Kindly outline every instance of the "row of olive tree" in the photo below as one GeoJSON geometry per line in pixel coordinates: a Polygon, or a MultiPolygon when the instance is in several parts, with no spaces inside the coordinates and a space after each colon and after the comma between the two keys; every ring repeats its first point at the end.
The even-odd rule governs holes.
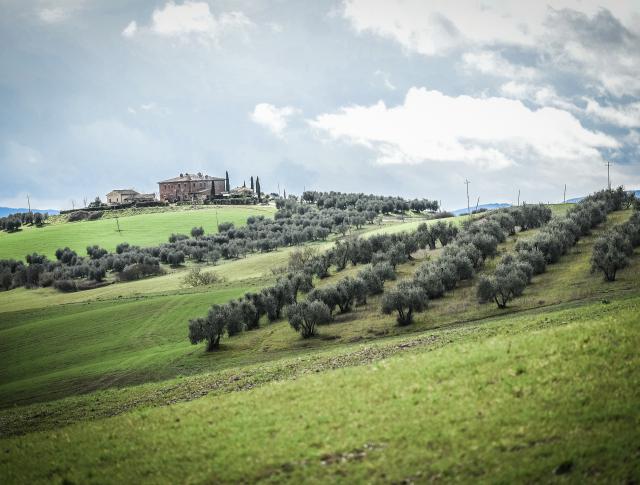
{"type": "Polygon", "coordinates": [[[453,231],[437,224],[421,229],[431,248],[435,248],[436,238],[445,246],[440,257],[434,261],[428,261],[420,265],[416,271],[412,280],[403,281],[395,288],[385,294],[382,301],[382,312],[387,313],[398,312],[397,321],[399,325],[411,324],[414,313],[424,311],[428,306],[428,300],[442,297],[446,292],[454,289],[460,281],[468,280],[474,277],[475,272],[481,268],[486,260],[496,255],[498,244],[504,242],[507,236],[515,234],[517,230],[523,231],[545,225],[552,217],[549,207],[539,204],[499,210],[476,219],[466,220],[461,231],[453,231]],[[445,234],[444,241],[441,234],[445,234]]]}
{"type": "Polygon", "coordinates": [[[354,209],[360,212],[371,212],[375,214],[401,213],[411,210],[415,212],[421,212],[428,211],[433,212],[437,211],[439,206],[437,201],[426,199],[417,199],[407,200],[400,197],[379,196],[375,195],[358,193],[322,192],[310,191],[305,191],[300,199],[304,202],[315,204],[318,208],[325,209],[336,208],[345,210],[348,209],[354,209]]]}
{"type": "Polygon", "coordinates": [[[42,226],[48,217],[48,213],[30,212],[26,212],[22,213],[17,213],[4,217],[0,217],[0,230],[8,232],[14,232],[19,230],[22,225],[29,225],[42,226]]]}
{"type": "Polygon", "coordinates": [[[193,319],[189,321],[189,339],[193,345],[203,341],[207,341],[207,350],[211,351],[219,347],[220,339],[225,333],[230,337],[245,331],[253,330],[259,328],[262,317],[266,316],[269,322],[274,322],[282,318],[285,307],[296,303],[299,293],[307,293],[313,289],[312,275],[301,272],[290,272],[285,276],[278,279],[275,285],[263,289],[259,292],[246,294],[242,298],[220,305],[213,305],[209,310],[207,316],[193,319]]]}
{"type": "Polygon", "coordinates": [[[553,220],[530,239],[518,241],[513,252],[505,255],[498,264],[493,275],[484,275],[478,280],[477,295],[481,302],[494,301],[499,308],[505,308],[508,302],[521,295],[533,276],[545,272],[547,264],[554,264],[582,237],[589,234],[592,229],[605,221],[608,213],[628,206],[631,198],[620,188],[615,191],[602,191],[589,196],[568,210],[567,215],[553,220]]]}

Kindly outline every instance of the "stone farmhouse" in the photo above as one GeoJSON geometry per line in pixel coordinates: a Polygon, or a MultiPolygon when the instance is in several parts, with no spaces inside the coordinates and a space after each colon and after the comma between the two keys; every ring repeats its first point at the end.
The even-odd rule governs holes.
{"type": "Polygon", "coordinates": [[[143,194],[136,191],[132,189],[114,189],[106,195],[106,200],[109,205],[125,204],[143,201],[155,201],[155,194],[143,194]]]}
{"type": "Polygon", "coordinates": [[[226,178],[214,177],[200,173],[194,174],[182,173],[177,177],[159,182],[159,196],[161,201],[173,202],[184,201],[202,202],[206,200],[221,197],[226,191],[226,178]]]}

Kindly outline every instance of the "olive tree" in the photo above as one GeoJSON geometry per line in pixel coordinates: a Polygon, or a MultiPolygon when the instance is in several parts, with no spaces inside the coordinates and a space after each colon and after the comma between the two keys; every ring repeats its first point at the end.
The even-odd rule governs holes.
{"type": "Polygon", "coordinates": [[[212,351],[219,348],[220,339],[226,328],[226,324],[228,313],[226,306],[214,305],[210,308],[206,317],[193,319],[189,321],[189,338],[192,344],[196,344],[203,341],[207,341],[207,351],[212,351]]]}
{"type": "Polygon", "coordinates": [[[405,281],[398,284],[398,286],[385,292],[382,298],[382,311],[386,314],[392,314],[395,310],[398,314],[397,319],[398,324],[402,326],[411,324],[413,320],[413,313],[422,311],[427,308],[428,297],[425,291],[420,287],[409,281],[405,281]]]}
{"type": "Polygon", "coordinates": [[[591,271],[594,272],[598,271],[602,272],[606,281],[614,281],[619,270],[625,268],[629,263],[629,259],[628,255],[631,244],[624,234],[618,231],[613,231],[598,238],[594,244],[591,260],[591,271]]]}
{"type": "Polygon", "coordinates": [[[204,231],[203,227],[193,227],[191,230],[191,236],[194,238],[198,238],[204,235],[205,231],[204,231]]]}
{"type": "Polygon", "coordinates": [[[478,298],[482,302],[494,300],[499,308],[506,308],[507,303],[514,298],[521,295],[525,288],[528,282],[528,271],[534,272],[528,263],[518,262],[518,264],[513,263],[503,264],[498,267],[493,276],[482,275],[479,280],[477,291],[478,298]],[[528,265],[530,269],[525,269],[523,265],[528,265]]]}
{"type": "Polygon", "coordinates": [[[309,338],[315,335],[317,325],[330,322],[331,320],[331,313],[327,305],[320,301],[304,301],[287,306],[286,313],[291,327],[296,331],[300,333],[303,338],[309,338]]]}

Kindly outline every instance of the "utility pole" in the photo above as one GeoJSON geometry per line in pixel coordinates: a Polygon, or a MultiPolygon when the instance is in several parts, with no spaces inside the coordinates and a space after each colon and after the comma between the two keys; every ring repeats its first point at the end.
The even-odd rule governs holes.
{"type": "Polygon", "coordinates": [[[121,230],[119,224],[119,220],[117,216],[114,218],[116,219],[117,229],[118,232],[121,233],[121,230]]]}
{"type": "Polygon", "coordinates": [[[29,194],[27,194],[27,198],[28,202],[29,213],[31,213],[30,201],[29,194]]]}
{"type": "Polygon", "coordinates": [[[467,180],[469,179],[465,179],[466,188],[466,192],[468,207],[468,216],[470,216],[470,208],[469,195],[468,186],[470,183],[471,182],[467,180]]]}
{"type": "Polygon", "coordinates": [[[480,197],[478,197],[476,207],[476,214],[478,210],[480,197]]]}
{"type": "Polygon", "coordinates": [[[216,216],[216,225],[218,232],[219,230],[219,226],[218,213],[217,208],[215,212],[216,216]]]}
{"type": "Polygon", "coordinates": [[[517,205],[519,208],[520,194],[520,188],[518,191],[517,201],[517,205]]]}
{"type": "Polygon", "coordinates": [[[72,210],[75,210],[75,202],[72,198],[71,202],[72,204],[72,210]]]}
{"type": "Polygon", "coordinates": [[[610,166],[611,164],[608,160],[606,164],[607,168],[607,174],[608,186],[608,190],[611,190],[610,175],[610,166]]]}
{"type": "Polygon", "coordinates": [[[565,183],[564,188],[563,203],[566,203],[566,185],[565,183]]]}

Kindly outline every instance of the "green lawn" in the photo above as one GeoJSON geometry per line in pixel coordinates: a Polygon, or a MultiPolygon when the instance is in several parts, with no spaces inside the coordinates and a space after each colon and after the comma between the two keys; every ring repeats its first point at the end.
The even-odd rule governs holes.
{"type": "Polygon", "coordinates": [[[269,384],[246,392],[227,393],[155,409],[143,409],[112,418],[1,440],[0,470],[7,483],[44,482],[87,483],[265,482],[276,483],[326,482],[371,483],[445,481],[498,483],[568,481],[636,482],[640,476],[637,452],[640,415],[639,296],[605,305],[598,302],[574,308],[486,321],[477,334],[458,339],[454,334],[447,336],[449,343],[435,349],[421,349],[362,366],[333,370],[269,384]]]}
{"type": "Polygon", "coordinates": [[[167,241],[170,233],[179,233],[188,234],[193,227],[202,226],[208,234],[217,232],[216,211],[220,222],[232,222],[237,225],[244,225],[250,215],[262,215],[271,216],[275,209],[261,206],[223,206],[218,208],[203,208],[195,210],[172,211],[134,215],[119,218],[118,222],[120,229],[118,233],[116,220],[112,218],[93,221],[86,221],[46,225],[41,228],[28,226],[15,233],[0,232],[0,259],[23,259],[28,254],[35,252],[54,258],[55,249],[67,246],[85,256],[87,246],[97,244],[110,251],[114,251],[117,244],[123,242],[141,246],[151,246],[167,241]]]}

